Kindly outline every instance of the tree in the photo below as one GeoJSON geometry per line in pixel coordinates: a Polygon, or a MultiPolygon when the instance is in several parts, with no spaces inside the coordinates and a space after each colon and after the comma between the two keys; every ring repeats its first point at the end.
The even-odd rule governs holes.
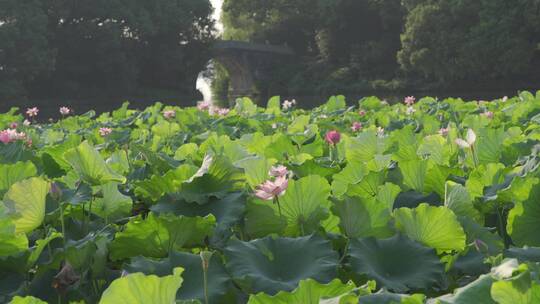
{"type": "Polygon", "coordinates": [[[0,98],[6,99],[24,95],[28,93],[25,87],[41,74],[48,74],[53,70],[56,52],[54,48],[49,44],[47,31],[48,21],[45,9],[40,0],[0,0],[0,98]]]}
{"type": "Polygon", "coordinates": [[[410,10],[402,37],[402,49],[398,55],[399,62],[404,70],[428,79],[434,79],[442,83],[449,83],[474,79],[478,80],[493,79],[518,75],[530,69],[536,46],[531,36],[531,26],[526,17],[531,6],[531,0],[506,1],[502,0],[482,0],[462,1],[458,0],[422,1],[406,1],[410,10]]]}
{"type": "Polygon", "coordinates": [[[68,96],[73,97],[94,97],[116,95],[128,96],[144,90],[166,90],[181,94],[193,94],[197,76],[209,59],[208,52],[214,38],[214,25],[211,17],[212,7],[208,0],[92,0],[0,0],[0,55],[1,77],[10,88],[18,88],[13,94],[17,95],[28,90],[35,96],[50,97],[68,96]]]}

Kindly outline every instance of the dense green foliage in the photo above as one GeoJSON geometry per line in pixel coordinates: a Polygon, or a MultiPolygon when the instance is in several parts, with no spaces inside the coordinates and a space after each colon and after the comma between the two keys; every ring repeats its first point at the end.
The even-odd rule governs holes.
{"type": "Polygon", "coordinates": [[[212,8],[208,0],[183,0],[135,1],[103,0],[97,1],[1,0],[0,8],[0,98],[7,98],[27,96],[51,97],[79,97],[119,95],[128,96],[144,89],[167,90],[187,94],[192,93],[197,75],[203,69],[208,59],[208,49],[213,37],[212,8]]]}
{"type": "Polygon", "coordinates": [[[45,124],[26,123],[16,109],[0,115],[0,227],[0,302],[23,303],[249,303],[254,304],[287,303],[467,303],[534,304],[540,301],[540,221],[540,161],[540,92],[486,102],[465,102],[460,99],[438,100],[430,97],[391,106],[375,97],[365,98],[348,108],[343,96],[332,97],[325,104],[310,111],[295,109],[293,105],[273,97],[265,108],[257,107],[248,98],[238,99],[231,112],[201,104],[196,108],[179,108],[158,103],[141,111],[129,109],[127,102],[122,108],[96,117],[94,112],[73,116],[45,124]]]}
{"type": "Polygon", "coordinates": [[[251,1],[247,0],[225,0],[222,17],[225,29],[224,38],[291,46],[301,58],[296,65],[282,67],[275,82],[289,82],[289,95],[329,94],[333,92],[354,93],[370,90],[422,89],[429,88],[460,89],[501,88],[500,82],[508,88],[531,86],[540,79],[540,0],[507,1],[503,0],[474,0],[470,1],[452,0],[314,0],[251,1]]]}

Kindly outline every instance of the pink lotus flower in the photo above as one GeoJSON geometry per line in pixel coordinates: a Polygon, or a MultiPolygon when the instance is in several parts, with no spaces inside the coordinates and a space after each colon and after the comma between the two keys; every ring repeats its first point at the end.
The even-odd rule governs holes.
{"type": "Polygon", "coordinates": [[[64,116],[67,115],[68,115],[72,112],[70,108],[63,106],[65,107],[60,107],[59,110],[60,114],[64,116]]]}
{"type": "Polygon", "coordinates": [[[412,106],[415,103],[416,99],[414,96],[409,96],[404,99],[404,103],[408,106],[412,106]]]}
{"type": "Polygon", "coordinates": [[[36,117],[38,115],[39,111],[40,110],[36,107],[32,107],[34,108],[28,108],[26,112],[26,114],[30,117],[36,117]]]}
{"type": "Polygon", "coordinates": [[[201,111],[205,111],[209,110],[210,106],[211,106],[211,102],[207,101],[203,101],[199,103],[198,102],[197,108],[201,111]]]}
{"type": "Polygon", "coordinates": [[[482,115],[488,118],[489,119],[493,119],[494,115],[495,114],[491,111],[488,111],[481,114],[482,115]]]}
{"type": "Polygon", "coordinates": [[[111,128],[103,127],[99,129],[99,132],[100,136],[105,137],[111,134],[112,133],[112,129],[111,128]]]}
{"type": "Polygon", "coordinates": [[[0,142],[7,144],[11,142],[11,137],[7,131],[8,130],[2,130],[4,131],[0,131],[0,142]]]}
{"type": "Polygon", "coordinates": [[[366,115],[366,111],[365,110],[361,110],[357,113],[361,116],[365,116],[366,115]]]}
{"type": "Polygon", "coordinates": [[[217,114],[220,116],[225,116],[229,114],[230,110],[231,109],[225,108],[220,108],[217,110],[217,114]]]}
{"type": "Polygon", "coordinates": [[[8,129],[0,131],[0,142],[7,144],[18,140],[22,140],[26,139],[26,134],[23,132],[18,132],[14,129],[8,129]]]}
{"type": "Polygon", "coordinates": [[[23,125],[26,126],[30,126],[31,124],[32,123],[28,120],[26,118],[23,122],[23,125]]]}
{"type": "Polygon", "coordinates": [[[167,119],[170,119],[175,118],[176,114],[176,111],[172,110],[167,110],[163,112],[163,116],[167,119]]]}
{"type": "Polygon", "coordinates": [[[275,198],[284,194],[288,186],[288,181],[286,176],[282,176],[275,179],[274,181],[268,180],[258,187],[255,192],[255,196],[260,199],[265,200],[272,200],[275,198]]]}
{"type": "Polygon", "coordinates": [[[341,135],[338,130],[333,130],[328,132],[327,132],[325,136],[325,140],[328,144],[333,145],[335,145],[339,143],[341,139],[341,135]]]}
{"type": "Polygon", "coordinates": [[[10,128],[12,129],[16,129],[18,127],[18,123],[17,122],[13,122],[10,124],[10,128]]]}
{"type": "Polygon", "coordinates": [[[354,122],[351,127],[351,129],[353,132],[357,132],[361,130],[363,126],[362,125],[360,122],[354,122]]]}
{"type": "Polygon", "coordinates": [[[438,132],[439,134],[443,136],[447,136],[449,132],[450,129],[448,128],[441,128],[438,132]]]}
{"type": "Polygon", "coordinates": [[[287,175],[289,171],[288,170],[285,166],[281,165],[277,165],[279,166],[275,166],[271,167],[270,172],[269,170],[269,175],[273,177],[282,177],[287,175]]]}

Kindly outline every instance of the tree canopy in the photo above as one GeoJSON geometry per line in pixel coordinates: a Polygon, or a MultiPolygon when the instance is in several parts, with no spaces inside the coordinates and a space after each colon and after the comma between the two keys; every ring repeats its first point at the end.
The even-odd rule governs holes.
{"type": "Polygon", "coordinates": [[[309,93],[313,94],[358,91],[373,89],[395,89],[417,87],[419,83],[425,86],[453,87],[462,86],[473,80],[490,85],[500,80],[510,85],[529,85],[540,79],[540,0],[470,0],[281,0],[271,1],[225,0],[222,18],[225,29],[224,38],[266,43],[289,45],[301,58],[295,66],[283,67],[280,81],[289,83],[289,94],[309,93]]]}
{"type": "Polygon", "coordinates": [[[98,94],[133,94],[137,89],[146,88],[188,92],[194,89],[195,79],[206,63],[208,49],[214,38],[214,22],[211,17],[212,7],[208,0],[130,0],[62,1],[54,0],[0,0],[0,82],[11,90],[0,90],[4,97],[19,96],[23,94],[82,96],[92,96],[98,94]]]}

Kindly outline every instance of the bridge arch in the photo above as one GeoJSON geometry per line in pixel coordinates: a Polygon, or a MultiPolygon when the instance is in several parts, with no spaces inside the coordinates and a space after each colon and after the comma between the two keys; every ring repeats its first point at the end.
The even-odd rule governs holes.
{"type": "Polygon", "coordinates": [[[277,64],[284,64],[294,56],[294,52],[288,47],[237,41],[224,40],[216,42],[212,50],[210,59],[219,63],[227,70],[230,80],[230,85],[229,96],[230,100],[234,100],[239,97],[247,97],[257,98],[258,91],[256,87],[256,83],[270,80],[272,68],[277,64]]]}

